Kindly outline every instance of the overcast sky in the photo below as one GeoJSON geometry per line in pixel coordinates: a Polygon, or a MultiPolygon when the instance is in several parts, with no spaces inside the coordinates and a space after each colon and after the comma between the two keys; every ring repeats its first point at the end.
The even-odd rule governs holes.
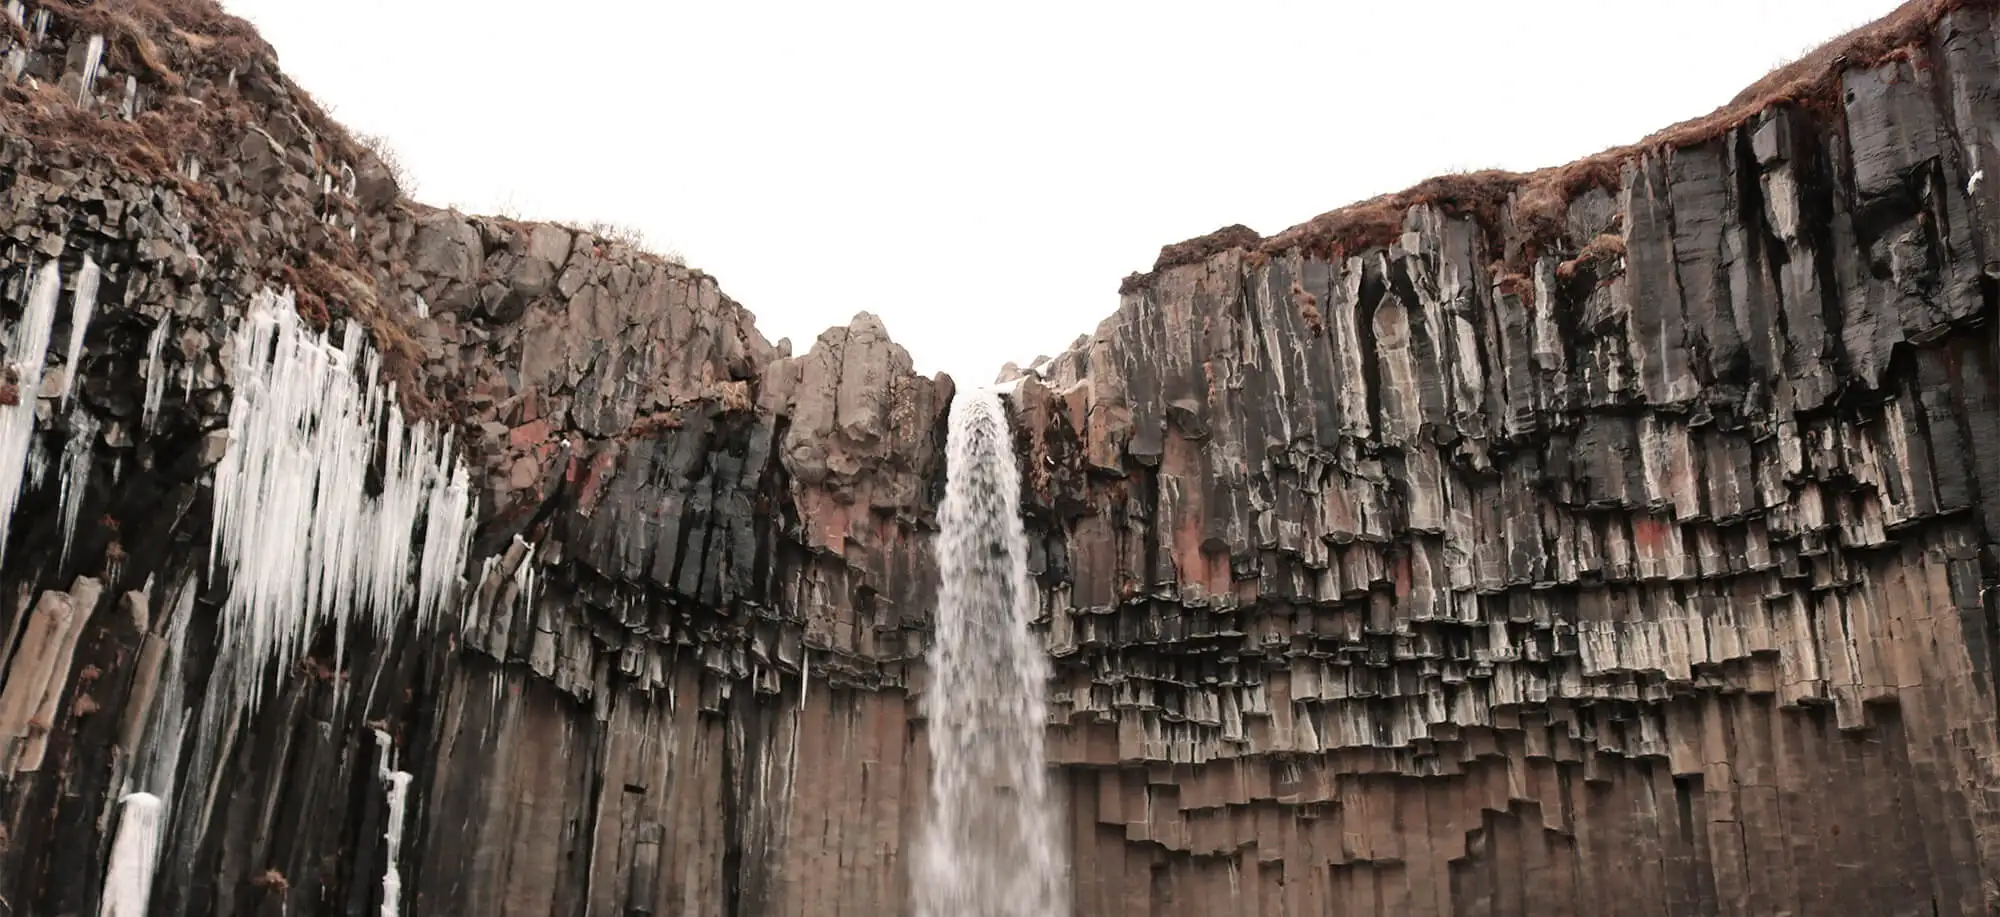
{"type": "Polygon", "coordinates": [[[1150,266],[1160,246],[1240,221],[1267,235],[1332,208],[1454,169],[1543,167],[1585,155],[1714,108],[1765,72],[1828,38],[1890,11],[1894,0],[1398,0],[879,2],[396,0],[224,0],[259,27],[291,75],[353,130],[385,136],[413,175],[419,200],[478,212],[636,226],[656,250],[676,249],[754,311],[765,334],[804,351],[816,334],[864,309],[879,314],[924,372],[946,370],[964,382],[987,383],[1003,362],[1056,353],[1115,309],[1119,278],[1150,266]]]}

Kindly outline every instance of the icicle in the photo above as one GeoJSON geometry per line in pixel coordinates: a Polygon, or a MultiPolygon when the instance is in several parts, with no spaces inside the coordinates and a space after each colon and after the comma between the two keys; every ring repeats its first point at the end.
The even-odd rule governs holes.
{"type": "Polygon", "coordinates": [[[105,43],[102,34],[92,34],[88,40],[76,102],[81,105],[91,98],[100,67],[105,43]]]}
{"type": "Polygon", "coordinates": [[[38,489],[44,484],[50,461],[41,433],[38,429],[33,435],[26,477],[26,488],[30,490],[38,489]]]}
{"type": "Polygon", "coordinates": [[[382,881],[382,893],[381,917],[398,917],[400,903],[400,874],[398,864],[407,800],[407,793],[412,777],[408,772],[394,769],[393,746],[390,736],[380,728],[373,730],[379,752],[377,776],[385,786],[388,812],[384,837],[387,864],[382,881]]]}
{"type": "Polygon", "coordinates": [[[440,450],[449,466],[449,480],[431,487],[418,574],[417,625],[421,630],[432,626],[441,608],[455,596],[446,594],[451,586],[462,581],[462,574],[470,549],[473,516],[468,475],[463,463],[453,461],[453,437],[448,431],[440,450]]]}
{"type": "Polygon", "coordinates": [[[166,624],[164,657],[149,724],[146,730],[145,758],[134,782],[166,801],[175,799],[182,747],[189,723],[189,710],[184,698],[183,670],[190,620],[193,614],[197,590],[193,582],[187,580],[179,587],[166,624]]]}
{"type": "Polygon", "coordinates": [[[88,326],[93,314],[95,301],[100,278],[100,270],[93,260],[86,254],[83,266],[76,279],[70,323],[70,335],[66,357],[63,386],[60,407],[67,409],[81,372],[80,362],[88,326]]]}
{"type": "MultiPolygon", "coordinates": [[[[532,613],[534,606],[534,593],[536,586],[536,565],[530,553],[516,569],[514,576],[519,609],[525,609],[532,613]]],[[[525,544],[517,534],[515,540],[517,544],[525,544]]]]}
{"type": "Polygon", "coordinates": [[[810,648],[801,646],[801,674],[800,695],[797,710],[804,711],[810,686],[810,648]]]}
{"type": "Polygon", "coordinates": [[[123,100],[121,104],[121,117],[126,120],[132,120],[138,112],[138,84],[135,76],[128,74],[125,80],[123,100]]]}
{"type": "Polygon", "coordinates": [[[166,385],[167,373],[161,362],[164,346],[171,333],[171,316],[165,316],[158,322],[148,340],[145,373],[146,386],[143,406],[142,427],[147,434],[152,433],[163,401],[166,385]]]}
{"type": "Polygon", "coordinates": [[[379,385],[380,359],[365,343],[359,323],[348,323],[339,348],[301,324],[291,294],[259,293],[234,334],[230,436],[216,476],[210,567],[226,572],[230,591],[222,612],[224,651],[241,664],[232,669],[240,703],[254,709],[269,662],[289,666],[322,623],[333,623],[337,653],[343,652],[350,626],[361,622],[386,641],[400,614],[414,607],[421,624],[428,624],[463,569],[471,507],[462,470],[455,475],[448,437],[443,451],[435,447],[428,425],[407,426],[394,404],[394,387],[379,385]],[[367,495],[368,473],[378,453],[385,456],[379,497],[367,495]],[[411,543],[422,515],[427,542],[419,555],[411,543]]]}
{"type": "Polygon", "coordinates": [[[66,564],[73,542],[74,531],[87,490],[99,425],[95,418],[79,406],[70,416],[70,434],[63,451],[60,499],[63,543],[59,564],[66,564]]]}
{"type": "Polygon", "coordinates": [[[404,770],[390,773],[387,782],[388,822],[384,837],[387,864],[382,881],[383,902],[380,911],[381,917],[398,917],[400,900],[400,876],[398,864],[407,803],[407,794],[412,775],[404,770]]]}
{"type": "Polygon", "coordinates": [[[51,259],[36,275],[20,322],[9,329],[4,336],[6,358],[12,361],[5,369],[14,380],[15,405],[0,405],[0,561],[4,561],[4,554],[12,518],[27,468],[31,443],[35,430],[37,400],[62,282],[57,262],[51,259]]]}
{"type": "Polygon", "coordinates": [[[151,794],[141,792],[126,795],[120,801],[123,810],[110,857],[98,913],[102,917],[145,917],[161,827],[161,801],[151,794]]]}
{"type": "MultiPolygon", "coordinates": [[[[27,49],[19,46],[17,42],[9,42],[17,46],[9,48],[5,55],[4,65],[0,65],[0,76],[4,76],[5,80],[10,83],[16,80],[24,69],[27,61],[27,49]]],[[[4,8],[4,15],[15,24],[25,26],[25,10],[21,0],[8,0],[4,8]]]]}
{"type": "Polygon", "coordinates": [[[98,913],[99,917],[145,917],[155,869],[162,824],[162,802],[157,796],[142,792],[127,795],[121,801],[122,813],[111,853],[98,913]]]}
{"type": "Polygon", "coordinates": [[[416,297],[416,314],[421,319],[428,319],[430,314],[428,303],[422,295],[418,294],[416,297]]]}

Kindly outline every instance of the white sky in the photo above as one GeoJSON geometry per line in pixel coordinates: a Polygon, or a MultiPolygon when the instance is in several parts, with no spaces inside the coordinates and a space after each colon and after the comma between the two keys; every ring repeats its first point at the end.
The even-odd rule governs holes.
{"type": "Polygon", "coordinates": [[[1267,235],[1321,212],[1457,168],[1541,168],[1623,143],[1718,106],[1765,72],[1832,36],[1890,11],[1896,0],[1338,0],[902,2],[391,0],[224,0],[275,45],[285,70],[353,130],[386,136],[414,177],[418,199],[477,212],[637,226],[654,249],[677,249],[757,314],[762,332],[803,352],[820,331],[866,309],[880,315],[924,372],[944,370],[973,385],[988,382],[1003,362],[1056,353],[1115,309],[1119,278],[1150,266],[1160,246],[1240,221],[1267,235]]]}

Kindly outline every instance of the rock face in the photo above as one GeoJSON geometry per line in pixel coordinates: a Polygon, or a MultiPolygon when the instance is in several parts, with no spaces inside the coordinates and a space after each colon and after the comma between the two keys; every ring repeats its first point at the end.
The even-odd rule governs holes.
{"type": "MultiPolygon", "coordinates": [[[[1016,388],[1017,430],[1054,679],[1050,728],[1080,914],[1988,914],[2000,909],[2000,760],[1993,586],[2000,585],[1999,199],[1983,168],[2000,162],[2000,27],[1989,4],[1925,0],[1775,76],[1719,112],[1633,147],[1544,174],[1451,176],[1263,239],[1241,226],[1166,248],[1154,272],[1127,280],[1117,315],[1016,388]]],[[[401,198],[393,173],[286,80],[261,40],[203,0],[133,0],[94,6],[8,4],[0,40],[0,453],[18,431],[23,473],[0,568],[0,899],[11,914],[90,914],[150,887],[151,914],[498,914],[898,914],[908,900],[906,852],[927,800],[922,658],[938,576],[930,553],[951,379],[922,379],[872,315],[827,332],[801,357],[771,345],[710,277],[580,230],[437,211],[401,198]],[[309,323],[362,328],[381,365],[376,389],[347,350],[338,365],[451,437],[475,502],[468,558],[436,623],[393,601],[373,627],[338,628],[275,612],[275,634],[304,647],[298,663],[261,673],[254,707],[224,689],[246,639],[223,614],[234,586],[211,565],[217,476],[252,385],[232,337],[257,290],[289,285],[309,323]]]]}
{"type": "Polygon", "coordinates": [[[1337,213],[1267,242],[1224,229],[1217,244],[1169,246],[1154,274],[1129,280],[1117,316],[1021,386],[1058,680],[1060,754],[1072,781],[1079,913],[1597,914],[1980,913],[2000,908],[1993,601],[2000,519],[1992,267],[2000,256],[2000,210],[1990,185],[1995,33],[1988,9],[1945,12],[1916,44],[1842,72],[1837,120],[1788,104],[1618,162],[1614,181],[1569,197],[1554,236],[1525,218],[1547,176],[1486,178],[1511,185],[1487,215],[1448,199],[1398,201],[1391,238],[1352,246],[1335,234],[1354,214],[1337,213]]]}

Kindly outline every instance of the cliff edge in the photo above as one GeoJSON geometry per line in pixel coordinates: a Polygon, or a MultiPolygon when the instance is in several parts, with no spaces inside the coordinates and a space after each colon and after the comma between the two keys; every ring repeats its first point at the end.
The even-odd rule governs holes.
{"type": "MultiPolygon", "coordinates": [[[[1093,335],[1028,371],[1012,397],[1046,643],[1056,666],[1050,733],[1077,914],[1543,914],[1992,913],[2000,904],[1995,647],[2000,417],[1994,332],[2000,56],[1993,3],[1922,0],[1776,73],[1713,115],[1558,170],[1450,176],[1262,238],[1241,226],[1167,248],[1093,335]]],[[[937,571],[930,555],[951,379],[920,377],[873,316],[830,330],[799,356],[771,345],[711,277],[573,227],[465,215],[408,201],[388,168],[286,79],[256,33],[205,0],[16,3],[0,22],[0,499],[10,500],[0,558],[0,906],[12,913],[808,914],[901,912],[930,766],[918,704],[937,571]]]]}
{"type": "Polygon", "coordinates": [[[1984,457],[2000,446],[1993,321],[2000,206],[1983,167],[1995,161],[1995,34],[1991,4],[1917,2],[1779,71],[1716,112],[1633,145],[1545,172],[1457,174],[1322,216],[1267,239],[1241,226],[1164,248],[1153,271],[1126,279],[1118,312],[1064,354],[1017,374],[1057,660],[1060,754],[1075,779],[1078,859],[1102,867],[1077,880],[1080,914],[1227,902],[1262,913],[1560,914],[1989,913],[2000,904],[1999,848],[1994,666],[2000,482],[1984,457]]]}

